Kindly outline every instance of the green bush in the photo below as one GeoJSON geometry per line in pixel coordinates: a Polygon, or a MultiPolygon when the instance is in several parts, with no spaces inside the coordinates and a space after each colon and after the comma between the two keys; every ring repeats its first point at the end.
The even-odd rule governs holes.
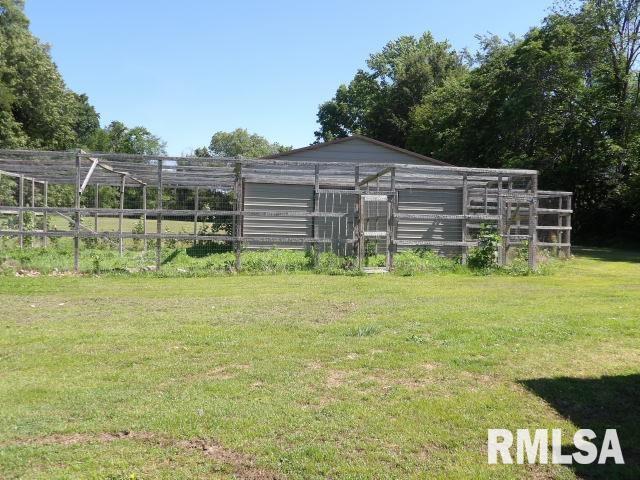
{"type": "Polygon", "coordinates": [[[103,255],[99,252],[93,252],[91,256],[93,273],[97,274],[101,273],[102,269],[102,267],[103,255]]]}
{"type": "Polygon", "coordinates": [[[471,269],[480,270],[488,270],[497,267],[498,252],[501,242],[501,237],[498,233],[495,226],[491,225],[481,224],[480,231],[478,237],[478,246],[470,250],[468,257],[468,265],[471,269]]]}
{"type": "MultiPolygon", "coordinates": [[[[23,228],[27,231],[36,229],[36,220],[34,212],[24,211],[23,214],[23,228]]],[[[29,235],[24,235],[23,239],[23,243],[25,247],[29,247],[29,246],[33,245],[33,237],[29,235]]]]}
{"type": "MultiPolygon", "coordinates": [[[[144,234],[145,230],[145,228],[144,217],[140,217],[138,221],[136,223],[132,228],[132,233],[135,234],[144,234]]],[[[143,241],[143,240],[139,238],[133,238],[134,249],[135,248],[139,250],[143,241]]]]}
{"type": "MultiPolygon", "coordinates": [[[[233,248],[232,242],[224,242],[218,241],[213,238],[210,240],[204,240],[202,239],[197,241],[191,250],[195,256],[209,254],[213,252],[230,252],[233,248]]],[[[219,229],[223,228],[220,223],[213,222],[211,223],[207,223],[203,221],[201,225],[199,226],[197,234],[201,236],[211,236],[223,234],[227,234],[227,231],[222,231],[219,229]]]]}
{"type": "Polygon", "coordinates": [[[235,268],[235,260],[236,258],[234,252],[224,252],[213,254],[208,256],[205,264],[205,268],[210,271],[219,272],[232,272],[235,268]]]}
{"type": "MultiPolygon", "coordinates": [[[[235,273],[235,252],[220,252],[197,256],[189,255],[188,249],[178,248],[171,250],[164,248],[161,272],[155,272],[155,249],[143,252],[127,249],[122,257],[111,244],[108,248],[80,249],[80,271],[95,274],[107,274],[122,273],[167,276],[202,276],[235,273]]],[[[241,257],[241,272],[251,274],[262,273],[315,272],[332,275],[364,275],[357,267],[355,257],[345,257],[329,252],[318,254],[318,264],[314,269],[314,257],[310,252],[274,249],[264,250],[243,251],[241,257]]],[[[51,244],[48,248],[17,248],[14,241],[8,248],[0,248],[0,265],[4,266],[2,273],[6,274],[19,269],[36,270],[44,274],[56,271],[70,271],[73,267],[73,249],[69,243],[57,247],[51,244]]],[[[417,249],[398,253],[394,256],[395,274],[402,275],[450,273],[470,273],[470,269],[460,264],[459,259],[445,258],[430,250],[417,249]]],[[[509,265],[499,268],[492,268],[474,271],[483,274],[492,273],[510,275],[546,274],[554,268],[553,261],[540,261],[540,268],[533,272],[528,266],[526,246],[518,250],[509,265]]]]}
{"type": "Polygon", "coordinates": [[[81,238],[82,248],[89,249],[93,249],[97,248],[99,243],[98,238],[94,237],[83,237],[85,238],[81,238]]]}

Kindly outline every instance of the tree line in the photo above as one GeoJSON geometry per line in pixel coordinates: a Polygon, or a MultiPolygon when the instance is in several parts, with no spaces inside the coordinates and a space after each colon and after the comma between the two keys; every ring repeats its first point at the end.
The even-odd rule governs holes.
{"type": "Polygon", "coordinates": [[[477,53],[455,51],[447,41],[436,41],[428,31],[419,38],[405,36],[390,42],[380,52],[371,54],[364,69],[358,70],[349,84],[339,86],[333,98],[319,106],[317,141],[326,141],[356,133],[368,136],[461,166],[529,168],[540,170],[540,186],[546,189],[571,190],[575,195],[574,229],[581,240],[640,239],[640,78],[638,70],[638,55],[640,51],[640,0],[583,0],[558,3],[540,25],[533,27],[521,38],[479,37],[481,48],[477,53]]]}

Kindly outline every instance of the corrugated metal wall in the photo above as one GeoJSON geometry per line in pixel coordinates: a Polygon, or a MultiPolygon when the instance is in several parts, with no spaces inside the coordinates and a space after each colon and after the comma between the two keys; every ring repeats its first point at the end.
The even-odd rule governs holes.
{"type": "MultiPolygon", "coordinates": [[[[244,184],[244,211],[249,212],[253,210],[271,210],[275,211],[296,210],[303,212],[313,212],[313,201],[314,187],[310,185],[300,185],[261,183],[248,183],[244,184]]],[[[313,236],[311,217],[263,217],[244,215],[243,237],[255,238],[275,236],[285,236],[291,238],[309,238],[313,236]]],[[[249,241],[246,245],[250,248],[267,248],[278,247],[300,249],[304,248],[304,244],[276,243],[253,243],[249,241]]]]}
{"type": "MultiPolygon", "coordinates": [[[[314,187],[310,185],[300,185],[257,183],[245,183],[244,208],[248,213],[252,210],[299,210],[303,212],[312,212],[314,203],[314,187]]],[[[340,255],[349,255],[353,252],[352,246],[345,241],[353,239],[353,214],[356,195],[345,194],[321,193],[319,201],[320,212],[347,212],[347,216],[339,218],[316,218],[320,238],[332,239],[331,243],[324,247],[340,255]]],[[[427,213],[460,214],[462,210],[462,193],[460,189],[446,189],[415,189],[398,191],[398,213],[422,214],[427,213]]],[[[282,235],[291,238],[313,238],[313,217],[261,217],[244,215],[243,237],[255,238],[282,235]]],[[[436,221],[399,219],[397,227],[397,239],[402,240],[443,240],[460,241],[462,233],[462,220],[440,220],[436,221]]],[[[368,220],[366,231],[383,231],[387,230],[386,219],[386,202],[365,202],[368,220]]],[[[266,248],[277,247],[303,249],[305,244],[254,243],[247,241],[247,248],[266,248]]],[[[462,250],[457,247],[439,248],[433,247],[443,254],[459,254],[462,250]]],[[[400,250],[414,248],[410,246],[400,246],[400,250]]]]}
{"type": "MultiPolygon", "coordinates": [[[[341,193],[321,193],[319,199],[319,212],[348,213],[343,217],[324,218],[320,217],[260,217],[247,214],[244,218],[243,237],[256,238],[283,235],[290,238],[313,238],[314,221],[317,222],[319,237],[333,240],[323,248],[341,255],[351,255],[352,247],[347,241],[353,239],[353,215],[355,204],[355,195],[341,193]]],[[[312,212],[314,204],[314,187],[310,185],[255,183],[246,182],[244,189],[244,208],[247,213],[253,210],[299,210],[303,212],[312,212]]],[[[249,242],[246,243],[248,248],[267,248],[278,247],[300,249],[305,248],[304,244],[288,244],[249,242]]]]}
{"type": "MultiPolygon", "coordinates": [[[[460,214],[462,210],[462,189],[451,189],[422,189],[400,190],[398,194],[398,213],[415,214],[460,214]]],[[[423,220],[399,219],[397,227],[397,240],[439,240],[460,241],[462,234],[462,220],[423,220]]],[[[459,254],[462,250],[456,247],[438,248],[432,248],[444,254],[459,254]]],[[[401,246],[398,250],[414,248],[409,246],[401,246]]]]}

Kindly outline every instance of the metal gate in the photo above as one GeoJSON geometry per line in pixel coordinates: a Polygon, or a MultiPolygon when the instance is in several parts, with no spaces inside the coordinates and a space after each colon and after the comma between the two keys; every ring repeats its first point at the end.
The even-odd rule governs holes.
{"type": "Polygon", "coordinates": [[[385,194],[370,194],[362,193],[358,200],[358,217],[357,241],[358,265],[366,272],[372,273],[389,271],[391,267],[392,231],[393,227],[392,204],[392,196],[385,194]],[[384,262],[381,262],[381,257],[384,257],[384,262]]]}

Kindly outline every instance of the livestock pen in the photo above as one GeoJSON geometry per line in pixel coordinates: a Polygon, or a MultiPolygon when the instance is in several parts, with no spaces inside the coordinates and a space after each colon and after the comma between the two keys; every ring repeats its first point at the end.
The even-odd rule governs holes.
{"type": "Polygon", "coordinates": [[[153,156],[104,153],[0,150],[0,236],[24,248],[30,245],[47,246],[49,242],[70,241],[74,254],[74,269],[78,269],[80,250],[95,241],[123,252],[127,249],[155,250],[156,270],[161,268],[164,250],[180,245],[202,246],[205,251],[233,250],[237,270],[242,269],[240,252],[245,249],[274,248],[306,249],[312,253],[329,252],[353,257],[358,267],[363,269],[365,257],[373,252],[385,256],[385,271],[393,268],[394,253],[405,249],[426,248],[448,256],[458,256],[464,264],[470,249],[476,247],[481,226],[492,228],[501,238],[497,262],[507,264],[514,248],[527,248],[529,267],[535,268],[539,249],[546,248],[560,255],[571,255],[571,193],[539,190],[536,170],[455,167],[447,164],[416,164],[389,162],[302,160],[283,158],[247,159],[153,156]]]}

